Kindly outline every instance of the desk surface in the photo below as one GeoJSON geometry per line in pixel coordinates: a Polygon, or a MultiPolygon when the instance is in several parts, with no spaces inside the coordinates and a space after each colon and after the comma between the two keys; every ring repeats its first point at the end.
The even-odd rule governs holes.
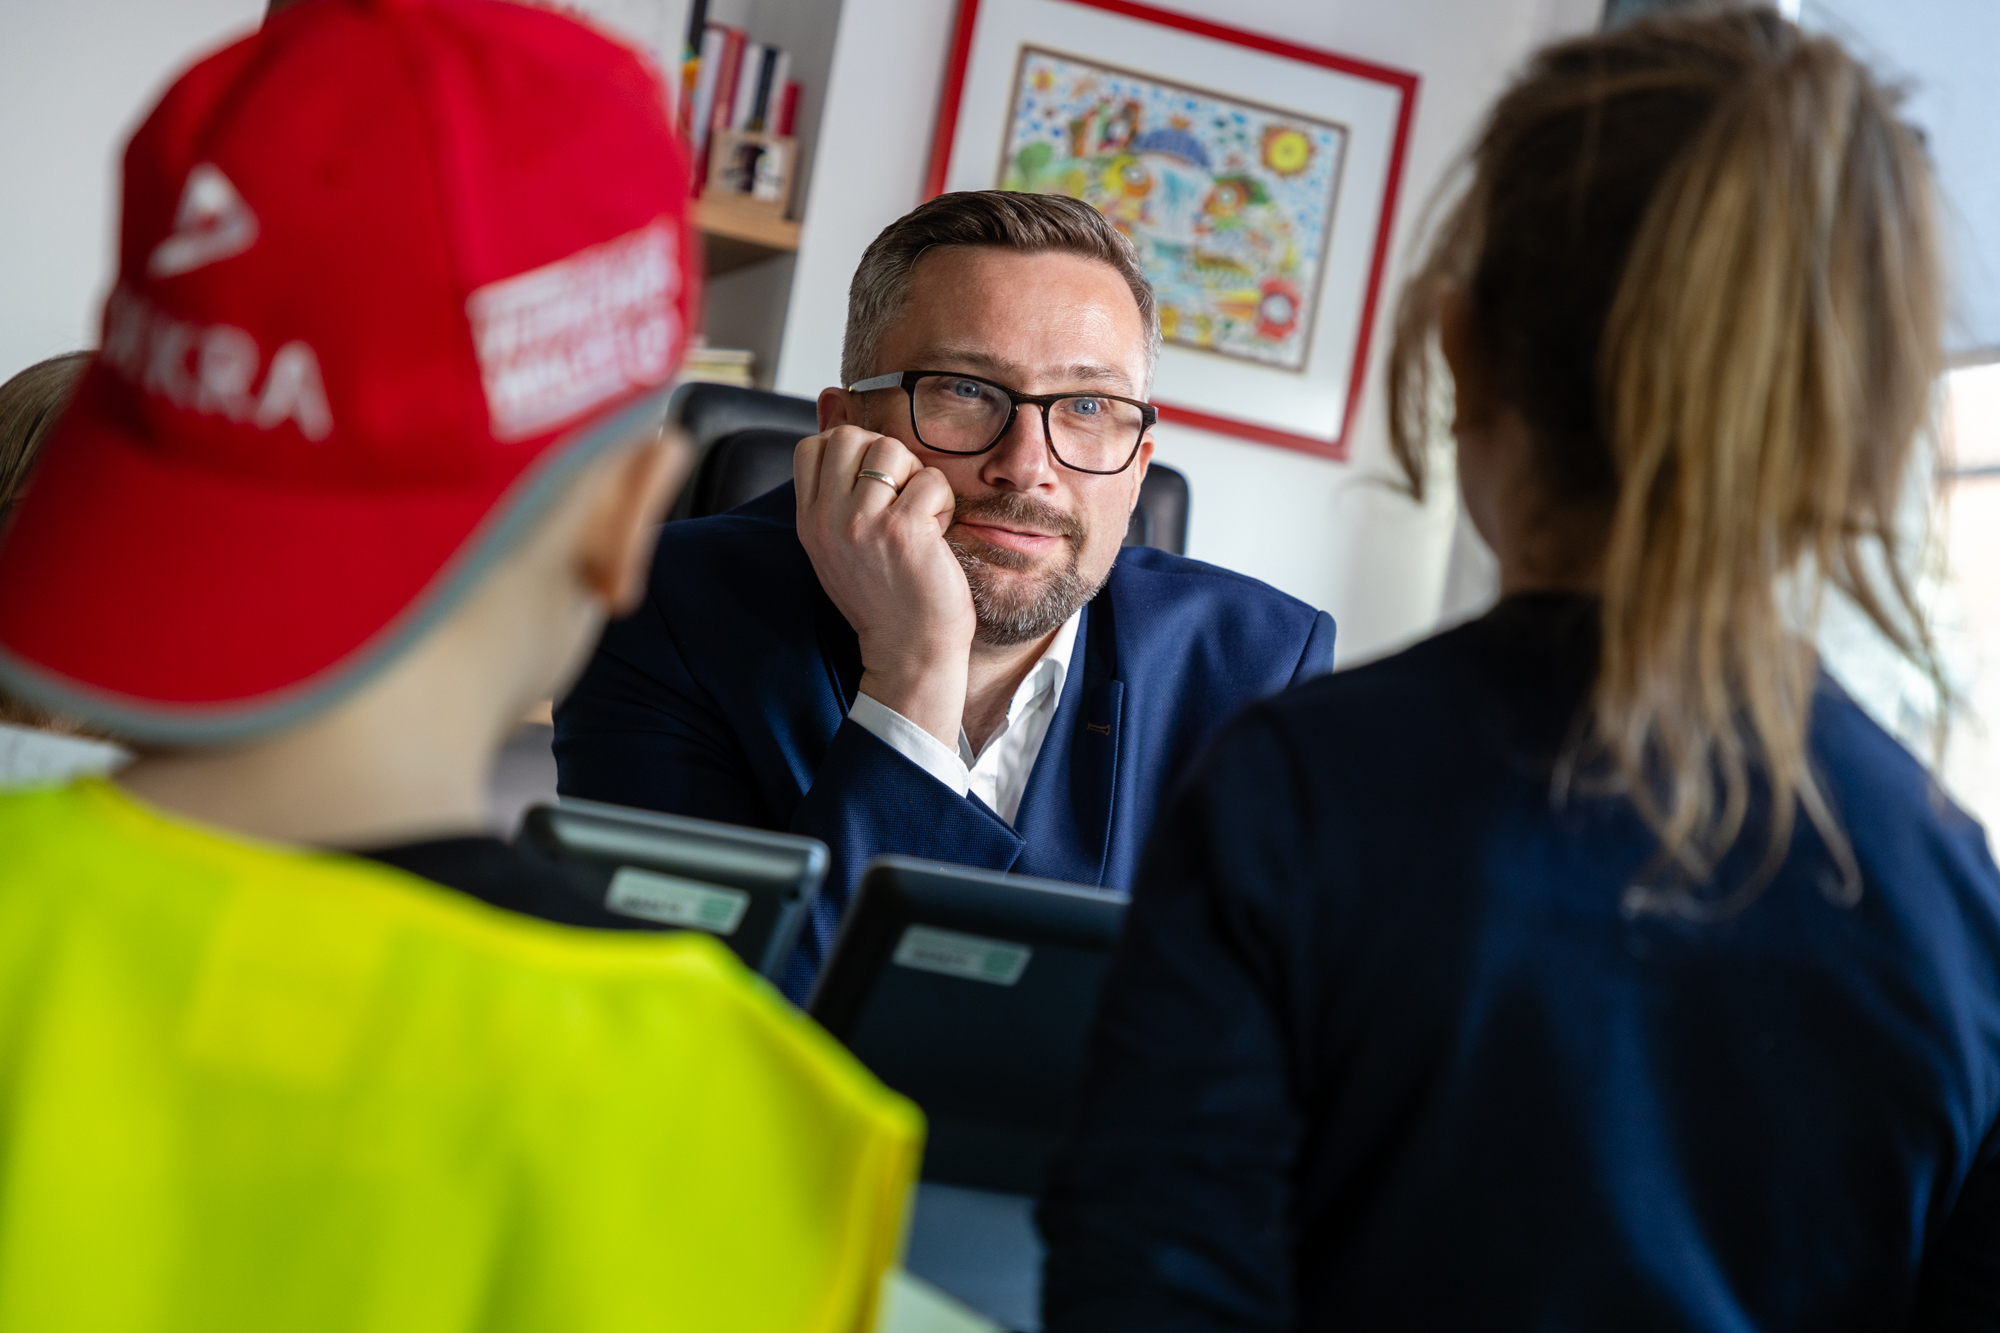
{"type": "Polygon", "coordinates": [[[1038,1333],[1040,1277],[1044,1250],[1033,1223],[1033,1198],[923,1182],[918,1187],[905,1264],[910,1272],[1006,1328],[1025,1333],[1038,1333]]]}

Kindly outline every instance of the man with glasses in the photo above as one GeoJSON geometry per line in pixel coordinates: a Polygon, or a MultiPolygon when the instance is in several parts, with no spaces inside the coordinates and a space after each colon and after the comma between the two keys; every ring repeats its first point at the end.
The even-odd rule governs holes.
{"type": "Polygon", "coordinates": [[[819,396],[820,433],[798,445],[794,483],[719,517],[672,525],[663,533],[647,606],[609,630],[585,678],[557,711],[556,755],[564,794],[813,835],[832,848],[833,866],[785,988],[803,995],[867,859],[891,852],[1125,890],[1158,803],[1192,752],[1238,707],[1331,668],[1334,623],[1324,614],[1244,576],[1146,548],[1120,549],[1153,447],[1154,409],[1146,401],[1159,338],[1154,298],[1129,241],[1089,205],[1057,196],[971,191],[936,198],[888,227],[866,251],[851,288],[840,387],[819,396]]]}

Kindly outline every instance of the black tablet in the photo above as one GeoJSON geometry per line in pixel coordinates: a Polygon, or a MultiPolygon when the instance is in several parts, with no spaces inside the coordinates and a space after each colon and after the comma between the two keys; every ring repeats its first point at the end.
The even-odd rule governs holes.
{"type": "Polygon", "coordinates": [[[883,1081],[918,1103],[930,1121],[923,1179],[1015,1194],[1038,1194],[1081,1084],[1087,1032],[1124,909],[1124,896],[1111,891],[888,856],[869,863],[809,1002],[809,1011],[883,1081]]]}
{"type": "Polygon", "coordinates": [[[560,867],[575,893],[604,913],[607,924],[633,928],[702,930],[718,937],[750,966],[774,981],[781,973],[828,867],[828,848],[814,839],[567,798],[556,805],[535,805],[524,817],[516,845],[560,867]]]}

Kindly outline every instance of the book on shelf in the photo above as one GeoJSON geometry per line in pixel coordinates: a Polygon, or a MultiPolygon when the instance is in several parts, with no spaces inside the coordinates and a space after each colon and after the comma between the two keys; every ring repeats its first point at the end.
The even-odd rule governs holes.
{"type": "Polygon", "coordinates": [[[702,66],[702,45],[707,26],[708,0],[692,0],[686,32],[678,68],[676,123],[681,133],[692,142],[693,136],[695,96],[702,66]]]}
{"type": "Polygon", "coordinates": [[[707,177],[709,141],[714,130],[730,128],[733,115],[743,55],[747,44],[747,36],[743,30],[725,25],[711,24],[710,31],[717,35],[716,74],[707,115],[697,114],[697,124],[703,127],[696,147],[697,161],[696,182],[707,177]]]}
{"type": "Polygon", "coordinates": [[[770,49],[754,41],[746,41],[739,59],[735,83],[735,97],[726,128],[734,130],[747,129],[756,99],[758,79],[762,69],[766,52],[770,49]]]}
{"type": "Polygon", "coordinates": [[[712,347],[698,341],[685,354],[679,377],[683,382],[703,382],[725,384],[748,388],[754,386],[753,376],[755,356],[750,350],[712,347]]]}
{"type": "Polygon", "coordinates": [[[706,0],[698,0],[690,19],[688,49],[692,54],[684,71],[683,119],[690,136],[696,194],[712,179],[727,180],[731,190],[782,210],[788,197],[794,155],[791,143],[771,144],[772,139],[790,140],[796,124],[801,85],[791,77],[791,57],[787,50],[752,40],[742,28],[706,21],[706,0]],[[718,151],[732,156],[727,162],[714,156],[718,151]]]}
{"type": "Polygon", "coordinates": [[[781,137],[793,137],[795,128],[797,108],[800,94],[800,85],[798,81],[788,79],[782,85],[783,89],[775,126],[775,133],[781,137]]]}
{"type": "Polygon", "coordinates": [[[690,146],[694,178],[697,182],[705,177],[708,128],[712,120],[715,93],[720,70],[723,35],[719,28],[709,25],[703,34],[687,119],[684,126],[690,146]]]}
{"type": "Polygon", "coordinates": [[[789,79],[790,59],[788,52],[777,48],[766,48],[759,71],[757,92],[745,130],[776,135],[776,112],[789,79]]]}

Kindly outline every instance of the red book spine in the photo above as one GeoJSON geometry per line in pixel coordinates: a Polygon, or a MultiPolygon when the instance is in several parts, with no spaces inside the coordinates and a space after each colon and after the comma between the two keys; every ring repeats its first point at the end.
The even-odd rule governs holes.
{"type": "Polygon", "coordinates": [[[797,107],[800,94],[800,83],[794,79],[785,84],[776,119],[775,133],[781,137],[789,137],[793,135],[795,127],[797,107]]]}
{"type": "Polygon", "coordinates": [[[705,129],[698,180],[704,185],[707,179],[709,150],[708,135],[715,129],[725,129],[730,126],[746,35],[742,29],[721,25],[713,25],[721,30],[723,41],[710,126],[705,129]]]}

